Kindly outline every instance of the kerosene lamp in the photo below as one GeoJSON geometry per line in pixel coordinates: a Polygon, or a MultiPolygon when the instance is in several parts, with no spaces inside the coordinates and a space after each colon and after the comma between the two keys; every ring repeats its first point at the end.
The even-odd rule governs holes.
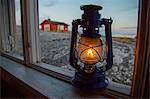
{"type": "Polygon", "coordinates": [[[72,25],[72,35],[71,39],[70,58],[70,65],[76,69],[75,75],[72,81],[74,86],[75,86],[82,89],[87,89],[91,90],[100,89],[105,89],[108,85],[108,80],[105,75],[105,71],[106,71],[112,67],[113,63],[112,44],[112,38],[111,29],[112,19],[101,18],[101,14],[99,14],[99,10],[103,9],[102,8],[101,6],[93,5],[84,5],[79,8],[85,12],[82,14],[82,18],[80,19],[73,20],[72,25]],[[103,25],[105,28],[105,44],[104,42],[102,39],[102,35],[100,31],[100,27],[101,29],[103,25]],[[100,67],[96,65],[99,64],[97,63],[104,61],[105,59],[106,64],[100,67]],[[78,28],[79,26],[81,27],[83,32],[81,33],[78,32],[78,28]],[[102,55],[103,51],[105,51],[107,57],[103,58],[102,55]]]}

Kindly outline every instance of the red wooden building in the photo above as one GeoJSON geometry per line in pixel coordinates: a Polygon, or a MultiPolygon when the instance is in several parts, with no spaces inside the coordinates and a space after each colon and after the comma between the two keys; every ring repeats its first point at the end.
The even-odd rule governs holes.
{"type": "Polygon", "coordinates": [[[68,24],[67,24],[63,22],[51,21],[53,20],[48,19],[46,20],[45,20],[40,24],[41,26],[41,30],[47,31],[58,32],[68,32],[68,24]]]}

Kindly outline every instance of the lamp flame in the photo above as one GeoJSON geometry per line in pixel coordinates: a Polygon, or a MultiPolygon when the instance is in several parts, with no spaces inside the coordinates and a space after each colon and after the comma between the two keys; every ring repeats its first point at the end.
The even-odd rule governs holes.
{"type": "Polygon", "coordinates": [[[94,55],[91,49],[89,49],[87,53],[87,54],[89,57],[93,57],[94,55]]]}

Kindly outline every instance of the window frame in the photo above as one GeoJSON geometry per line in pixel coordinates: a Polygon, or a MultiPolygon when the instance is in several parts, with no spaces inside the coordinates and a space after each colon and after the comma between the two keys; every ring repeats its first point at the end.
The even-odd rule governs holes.
{"type": "Polygon", "coordinates": [[[40,54],[39,39],[38,34],[39,36],[39,27],[38,23],[39,25],[38,16],[38,1],[36,0],[20,0],[21,2],[21,14],[22,24],[23,40],[24,57],[24,60],[25,64],[34,63],[39,62],[40,60],[40,54]]]}
{"type": "MultiPolygon", "coordinates": [[[[146,45],[150,38],[149,36],[150,36],[148,32],[150,32],[148,29],[148,23],[150,19],[148,16],[148,14],[150,10],[150,0],[139,0],[139,4],[138,9],[139,10],[138,17],[137,37],[136,44],[136,49],[138,49],[136,52],[135,59],[133,77],[131,88],[131,94],[129,95],[124,94],[119,92],[108,89],[105,90],[101,92],[98,93],[116,98],[120,97],[124,98],[135,97],[142,97],[144,93],[144,89],[146,85],[145,81],[146,79],[146,73],[148,73],[148,62],[149,56],[148,56],[150,52],[148,49],[150,46],[150,45],[146,45]],[[147,52],[148,54],[145,53],[147,52]],[[143,57],[138,57],[141,56],[143,57]],[[138,79],[138,83],[137,81],[138,79]]],[[[39,44],[39,36],[38,38],[39,32],[39,21],[38,16],[39,18],[38,9],[38,0],[21,0],[21,10],[22,16],[21,14],[22,23],[23,43],[24,57],[24,61],[21,61],[17,59],[16,58],[1,52],[2,55],[18,62],[26,65],[30,67],[46,74],[50,76],[52,76],[65,81],[68,83],[71,83],[70,78],[64,75],[51,70],[47,70],[47,69],[41,67],[34,64],[32,64],[40,61],[40,48],[38,44],[39,44]],[[33,11],[35,13],[30,13],[33,11]]]]}
{"type": "Polygon", "coordinates": [[[0,0],[1,3],[0,3],[1,8],[0,6],[0,14],[2,17],[0,19],[0,28],[1,26],[0,31],[0,40],[1,38],[0,43],[0,51],[1,51],[0,53],[2,53],[2,52],[11,56],[19,58],[21,60],[23,60],[23,57],[15,54],[11,53],[11,47],[14,46],[12,42],[16,42],[16,37],[15,39],[14,33],[16,33],[16,23],[15,12],[16,14],[15,9],[15,1],[13,0],[8,0],[4,1],[4,2],[0,0]],[[8,7],[3,7],[1,4],[3,3],[8,7]],[[8,31],[7,32],[9,31],[9,33],[7,34],[2,33],[4,30],[4,32],[8,31]],[[10,40],[10,41],[5,38],[8,37],[13,40],[10,40]],[[3,22],[5,21],[4,20],[8,22],[8,24],[3,22]],[[8,43],[11,43],[9,46],[8,43]],[[8,46],[10,47],[8,50],[8,46]],[[4,10],[1,10],[2,9],[4,10]]]}
{"type": "MultiPolygon", "coordinates": [[[[3,2],[3,4],[7,5],[7,7],[4,7],[1,5],[1,9],[3,9],[3,10],[0,10],[0,14],[2,16],[0,20],[0,22],[1,24],[0,24],[0,27],[1,27],[0,32],[2,32],[5,31],[6,32],[6,31],[9,31],[10,32],[10,28],[9,25],[8,25],[10,22],[7,21],[11,21],[10,18],[8,17],[8,15],[11,15],[10,11],[8,13],[7,10],[10,10],[8,6],[11,3],[9,1],[6,0],[6,1],[3,2]],[[4,23],[4,20],[8,22],[8,24],[6,23],[6,24],[2,24],[2,23],[4,23]],[[6,16],[6,17],[3,17],[6,16]],[[7,19],[9,19],[7,20],[7,19]],[[6,26],[7,25],[7,26],[6,26]]],[[[9,42],[6,39],[5,36],[9,34],[4,34],[2,33],[0,34],[0,37],[2,41],[1,41],[1,50],[2,48],[6,51],[8,51],[8,49],[7,49],[7,43],[9,42]],[[2,37],[4,40],[2,40],[2,37]],[[3,44],[4,43],[4,44],[3,44]],[[2,47],[3,46],[3,47],[2,47]]],[[[0,4],[2,4],[2,1],[0,1],[1,3],[0,4]]],[[[13,7],[12,7],[13,8],[13,7]]]]}
{"type": "Polygon", "coordinates": [[[131,96],[140,98],[144,97],[144,93],[147,92],[147,95],[150,87],[150,83],[146,83],[150,81],[148,80],[147,82],[148,76],[149,75],[150,75],[149,69],[150,65],[150,28],[149,30],[150,24],[150,0],[138,0],[140,1],[139,4],[138,22],[137,33],[136,50],[134,65],[133,77],[131,91],[131,96]],[[147,88],[148,86],[148,90],[147,88]],[[146,90],[148,91],[145,91],[146,90]]]}

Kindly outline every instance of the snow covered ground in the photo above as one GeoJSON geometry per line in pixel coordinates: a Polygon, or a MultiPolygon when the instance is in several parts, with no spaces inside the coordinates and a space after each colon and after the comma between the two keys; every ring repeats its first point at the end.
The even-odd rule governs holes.
{"type": "MultiPolygon", "coordinates": [[[[69,65],[69,56],[71,35],[68,33],[53,33],[45,32],[41,31],[40,34],[40,40],[41,52],[42,62],[49,64],[54,65],[58,67],[62,68],[69,71],[73,71],[74,73],[74,69],[69,65]]],[[[131,85],[132,73],[133,73],[134,57],[134,52],[135,44],[131,43],[131,44],[124,43],[113,41],[113,51],[114,59],[113,57],[114,62],[113,66],[110,70],[106,72],[106,74],[112,81],[123,84],[130,85],[131,85]]]]}

